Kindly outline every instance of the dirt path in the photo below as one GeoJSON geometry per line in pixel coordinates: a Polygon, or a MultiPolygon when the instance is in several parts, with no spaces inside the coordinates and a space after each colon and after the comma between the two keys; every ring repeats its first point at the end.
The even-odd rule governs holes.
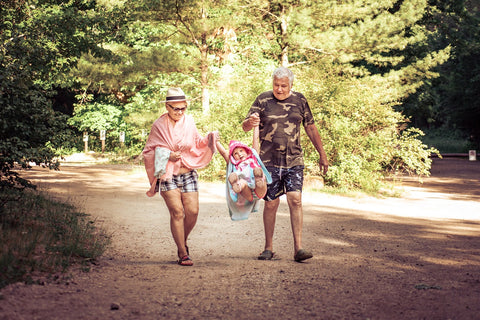
{"type": "Polygon", "coordinates": [[[398,187],[405,192],[401,198],[380,199],[369,197],[351,198],[305,191],[304,196],[304,245],[313,251],[315,257],[304,263],[295,263],[288,211],[284,198],[278,213],[274,243],[279,260],[259,261],[255,258],[263,248],[263,229],[261,213],[252,214],[247,221],[231,222],[226,209],[223,184],[201,183],[199,221],[189,240],[190,251],[196,265],[190,268],[175,264],[176,252],[170,233],[168,213],[162,198],[146,198],[146,178],[142,168],[121,166],[65,164],[58,173],[35,168],[28,175],[43,188],[48,188],[53,195],[76,203],[113,234],[113,246],[90,272],[72,271],[72,278],[64,277],[37,285],[14,284],[0,291],[0,319],[366,319],[475,319],[480,315],[480,163],[457,159],[436,159],[431,176],[422,186],[412,180],[398,187]]]}

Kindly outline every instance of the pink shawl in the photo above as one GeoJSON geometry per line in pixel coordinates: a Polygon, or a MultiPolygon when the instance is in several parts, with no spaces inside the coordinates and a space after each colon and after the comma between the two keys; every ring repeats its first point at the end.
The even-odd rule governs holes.
{"type": "MultiPolygon", "coordinates": [[[[193,119],[190,115],[185,114],[181,119],[174,124],[170,121],[166,112],[156,120],[153,125],[145,146],[143,152],[145,167],[150,184],[153,189],[156,184],[158,178],[154,176],[155,164],[155,148],[158,147],[166,148],[173,152],[181,151],[181,160],[174,162],[168,161],[166,168],[166,172],[160,179],[161,181],[170,180],[172,176],[178,174],[179,170],[182,166],[191,169],[199,169],[208,165],[212,158],[216,150],[216,146],[217,135],[213,132],[209,132],[206,137],[200,136],[193,119]]],[[[147,192],[147,195],[153,196],[152,192],[147,192]]]]}

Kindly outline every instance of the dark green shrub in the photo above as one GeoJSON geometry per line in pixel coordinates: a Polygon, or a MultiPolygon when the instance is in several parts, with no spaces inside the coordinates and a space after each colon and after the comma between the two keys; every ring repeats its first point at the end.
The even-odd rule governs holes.
{"type": "Polygon", "coordinates": [[[111,240],[102,229],[97,228],[89,216],[78,211],[70,205],[51,200],[46,197],[36,193],[11,189],[3,189],[1,193],[0,222],[0,275],[0,288],[11,283],[19,281],[26,281],[33,272],[47,272],[64,271],[71,265],[75,263],[83,263],[93,260],[102,254],[111,240]]]}

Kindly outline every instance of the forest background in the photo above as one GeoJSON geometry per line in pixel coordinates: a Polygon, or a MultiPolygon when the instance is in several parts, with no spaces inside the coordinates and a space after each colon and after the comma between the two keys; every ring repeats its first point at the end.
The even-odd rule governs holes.
{"type": "MultiPolygon", "coordinates": [[[[183,1],[137,0],[0,0],[0,158],[2,187],[29,185],[14,171],[17,163],[26,168],[33,162],[57,169],[59,156],[84,151],[84,137],[88,136],[89,150],[104,151],[99,133],[105,129],[105,148],[108,153],[138,159],[153,121],[165,111],[162,101],[169,87],[180,86],[191,99],[188,112],[194,116],[201,134],[217,129],[225,146],[231,138],[251,144],[251,133],[244,133],[239,125],[259,92],[271,89],[271,73],[279,65],[290,67],[296,76],[293,89],[306,95],[314,115],[330,162],[330,171],[324,178],[327,185],[342,189],[359,189],[369,192],[379,191],[384,177],[397,172],[429,175],[432,154],[480,149],[480,50],[479,1],[412,0],[352,1],[256,0],[183,1]]],[[[317,164],[318,156],[307,138],[303,140],[307,175],[319,175],[317,164]]],[[[221,157],[216,157],[201,177],[222,180],[225,166],[221,157]]]]}

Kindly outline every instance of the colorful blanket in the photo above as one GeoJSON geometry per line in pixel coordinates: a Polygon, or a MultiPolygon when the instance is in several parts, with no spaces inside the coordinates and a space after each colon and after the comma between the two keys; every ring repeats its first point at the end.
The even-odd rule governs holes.
{"type": "MultiPolygon", "coordinates": [[[[258,211],[260,200],[256,196],[254,192],[253,193],[254,196],[252,201],[243,197],[242,195],[234,192],[232,186],[228,180],[228,177],[231,173],[236,171],[236,166],[230,160],[227,165],[226,184],[226,192],[227,204],[229,212],[231,219],[235,221],[248,219],[250,213],[258,211]]],[[[272,179],[270,174],[265,167],[258,154],[253,148],[249,148],[251,151],[253,156],[262,169],[263,172],[266,179],[267,184],[271,184],[272,179]]]]}

